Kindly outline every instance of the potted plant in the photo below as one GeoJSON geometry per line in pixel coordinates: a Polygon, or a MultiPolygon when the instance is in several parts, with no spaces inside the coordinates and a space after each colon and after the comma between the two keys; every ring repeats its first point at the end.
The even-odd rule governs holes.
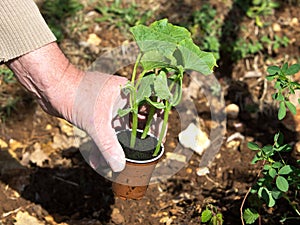
{"type": "Polygon", "coordinates": [[[119,109],[118,113],[120,117],[130,114],[131,118],[131,129],[126,131],[119,132],[117,136],[124,150],[128,164],[124,170],[120,173],[115,174],[115,183],[113,183],[113,189],[116,195],[118,195],[116,188],[123,186],[123,192],[120,197],[139,199],[144,195],[153,170],[158,160],[163,154],[162,142],[166,132],[169,115],[171,108],[179,104],[182,94],[182,85],[185,72],[190,71],[197,71],[204,75],[208,75],[212,73],[214,66],[216,66],[216,61],[212,53],[204,52],[200,50],[198,46],[194,44],[190,33],[186,28],[170,24],[166,18],[155,22],[148,26],[142,25],[133,26],[130,30],[139,49],[139,53],[134,64],[131,80],[121,89],[124,93],[129,95],[129,107],[123,109],[119,109]],[[159,109],[163,114],[163,120],[161,130],[158,137],[153,137],[149,131],[150,125],[155,114],[159,109]],[[148,116],[145,125],[142,130],[138,130],[138,117],[139,109],[146,104],[148,108],[148,116]],[[146,178],[146,182],[141,180],[137,167],[132,165],[138,161],[138,165],[142,165],[142,176],[146,178]],[[129,194],[135,190],[140,193],[136,196],[130,197],[129,194]],[[131,181],[132,176],[137,178],[137,181],[131,181]],[[149,163],[152,164],[148,167],[143,163],[149,163]],[[148,174],[144,174],[147,170],[148,174]]]}

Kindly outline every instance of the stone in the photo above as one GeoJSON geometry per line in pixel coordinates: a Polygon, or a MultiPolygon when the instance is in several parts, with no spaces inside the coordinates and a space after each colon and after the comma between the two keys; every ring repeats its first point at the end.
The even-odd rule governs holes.
{"type": "Polygon", "coordinates": [[[209,147],[211,142],[210,141],[207,134],[202,130],[201,130],[200,126],[198,126],[193,123],[191,123],[187,128],[180,133],[179,134],[179,141],[185,148],[189,148],[196,152],[197,154],[202,155],[203,151],[209,147]]]}
{"type": "Polygon", "coordinates": [[[237,118],[239,114],[239,106],[235,104],[232,103],[232,104],[227,105],[225,109],[225,111],[227,115],[228,118],[233,119],[237,119],[237,118]]]}

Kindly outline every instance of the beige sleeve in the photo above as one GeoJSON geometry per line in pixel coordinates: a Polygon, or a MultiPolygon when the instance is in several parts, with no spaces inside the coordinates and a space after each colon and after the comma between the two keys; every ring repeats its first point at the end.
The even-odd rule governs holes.
{"type": "Polygon", "coordinates": [[[56,41],[56,38],[47,25],[45,21],[40,13],[38,8],[33,0],[0,0],[0,62],[6,62],[17,57],[39,48],[51,42],[56,41]]]}

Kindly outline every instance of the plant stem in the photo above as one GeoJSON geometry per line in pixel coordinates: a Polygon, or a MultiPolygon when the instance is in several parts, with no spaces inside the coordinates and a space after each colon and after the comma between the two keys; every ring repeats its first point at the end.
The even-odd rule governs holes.
{"type": "Polygon", "coordinates": [[[171,109],[172,105],[167,101],[166,102],[166,107],[164,113],[164,117],[161,131],[160,132],[160,133],[157,145],[155,150],[153,154],[153,156],[157,156],[157,154],[158,154],[161,147],[161,145],[164,135],[166,131],[169,115],[169,113],[171,109]]]}
{"type": "Polygon", "coordinates": [[[142,139],[146,138],[147,135],[149,131],[152,119],[155,113],[155,107],[151,105],[150,108],[148,116],[144,130],[142,135],[141,138],[142,139]]]}
{"type": "MultiPolygon", "coordinates": [[[[137,92],[133,91],[131,102],[133,110],[132,111],[132,130],[130,142],[130,147],[132,148],[135,146],[136,138],[138,123],[138,106],[136,103],[136,93],[137,92]]],[[[133,69],[131,82],[134,87],[134,84],[136,76],[137,68],[139,64],[140,60],[142,56],[142,55],[140,52],[138,55],[133,69]]]]}

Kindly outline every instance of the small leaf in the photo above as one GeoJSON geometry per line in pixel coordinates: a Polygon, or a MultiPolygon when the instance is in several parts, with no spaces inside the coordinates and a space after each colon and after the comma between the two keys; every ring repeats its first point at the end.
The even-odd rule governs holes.
{"type": "Polygon", "coordinates": [[[286,165],[282,167],[278,172],[279,175],[286,175],[291,173],[292,171],[293,173],[293,170],[291,166],[290,165],[286,165]]]}
{"type": "Polygon", "coordinates": [[[274,74],[279,73],[280,69],[278,66],[269,66],[267,70],[267,72],[271,75],[276,75],[274,74]]]}
{"type": "Polygon", "coordinates": [[[293,75],[299,72],[300,70],[300,64],[295,64],[291,65],[286,71],[286,74],[289,75],[293,75]]]}
{"type": "Polygon", "coordinates": [[[158,97],[162,100],[170,100],[171,96],[172,96],[169,90],[166,73],[164,71],[160,71],[158,75],[155,77],[154,82],[154,88],[156,96],[158,97]]]}
{"type": "Polygon", "coordinates": [[[282,101],[281,103],[280,101],[278,115],[278,119],[281,120],[286,116],[286,110],[285,103],[282,101]]]}
{"type": "Polygon", "coordinates": [[[270,75],[266,76],[266,79],[269,81],[271,81],[275,79],[276,77],[276,75],[270,75]]]}
{"type": "Polygon", "coordinates": [[[132,109],[130,108],[126,108],[128,109],[120,109],[118,110],[118,114],[121,118],[122,117],[126,115],[132,111],[132,109]]]}
{"type": "Polygon", "coordinates": [[[146,98],[146,101],[150,104],[154,106],[155,108],[160,109],[164,109],[165,107],[164,103],[162,102],[155,102],[150,99],[151,98],[146,98]]]}
{"type": "Polygon", "coordinates": [[[277,171],[273,168],[271,168],[268,173],[270,176],[270,177],[275,178],[276,174],[277,176],[277,171]]]}
{"type": "Polygon", "coordinates": [[[274,199],[278,199],[281,198],[282,194],[282,193],[278,188],[274,188],[271,192],[274,199]]]}
{"type": "Polygon", "coordinates": [[[249,149],[254,150],[260,150],[260,147],[254,142],[248,142],[248,144],[247,144],[249,149]]]}
{"type": "Polygon", "coordinates": [[[212,214],[211,210],[207,209],[205,210],[201,213],[201,222],[207,223],[205,222],[207,222],[212,218],[212,214]]]}
{"type": "Polygon", "coordinates": [[[292,114],[296,115],[297,111],[295,106],[294,105],[294,104],[289,101],[285,101],[285,103],[288,108],[291,112],[292,114]]]}
{"type": "Polygon", "coordinates": [[[259,218],[259,214],[258,213],[255,209],[250,208],[246,208],[248,209],[245,209],[243,216],[244,220],[245,220],[246,224],[252,224],[259,218]]]}
{"type": "Polygon", "coordinates": [[[276,179],[276,185],[279,190],[283,192],[287,192],[289,188],[289,184],[287,180],[282,176],[278,176],[276,179]]]}
{"type": "Polygon", "coordinates": [[[276,144],[276,148],[277,147],[283,144],[284,140],[284,137],[282,133],[280,132],[279,132],[275,134],[274,137],[274,143],[276,144]]]}
{"type": "Polygon", "coordinates": [[[284,165],[280,162],[275,162],[272,166],[273,168],[278,169],[282,167],[284,165]]]}
{"type": "Polygon", "coordinates": [[[142,101],[146,98],[151,96],[153,84],[155,75],[154,74],[150,74],[150,75],[145,76],[140,80],[140,84],[138,88],[136,100],[136,103],[140,103],[142,101]]]}

